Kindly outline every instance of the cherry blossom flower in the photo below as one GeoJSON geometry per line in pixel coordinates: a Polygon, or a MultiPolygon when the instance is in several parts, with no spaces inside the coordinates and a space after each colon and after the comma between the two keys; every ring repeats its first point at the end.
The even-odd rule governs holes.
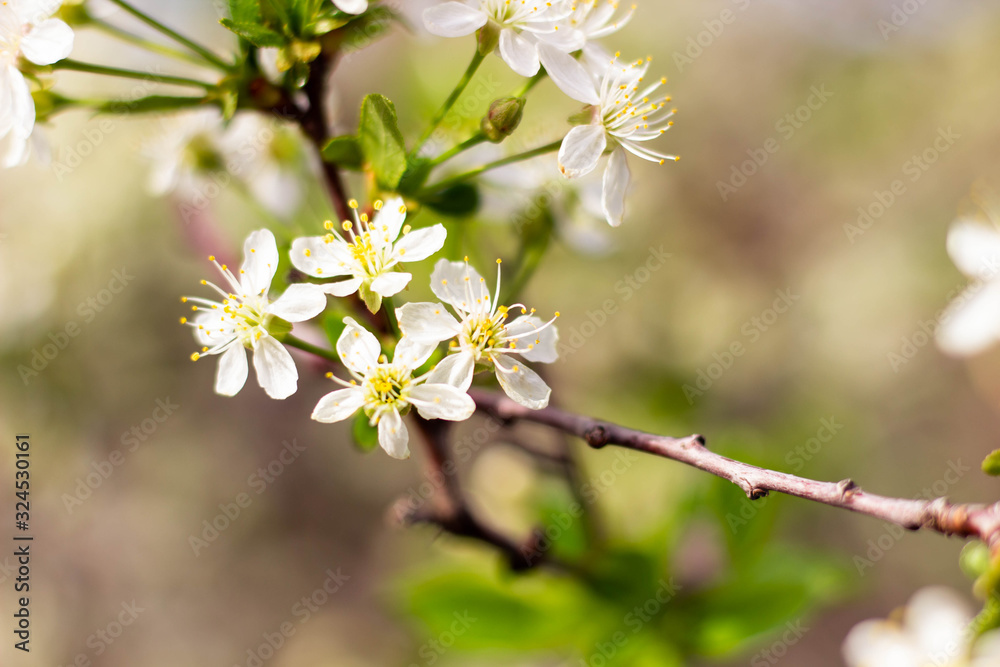
{"type": "Polygon", "coordinates": [[[340,234],[331,221],[327,223],[328,234],[324,236],[299,238],[292,243],[291,262],[298,270],[317,278],[347,277],[348,279],[322,286],[327,293],[342,297],[358,292],[371,312],[378,312],[383,298],[393,296],[403,290],[411,280],[412,274],[395,271],[398,264],[423,260],[437,252],[443,247],[447,233],[443,225],[437,224],[431,227],[412,231],[405,224],[406,208],[401,198],[396,197],[386,202],[376,201],[374,207],[376,212],[373,218],[357,213],[358,203],[352,199],[349,203],[356,217],[355,222],[343,221],[340,234]]]}
{"type": "Polygon", "coordinates": [[[605,66],[612,55],[596,41],[615,33],[630,22],[636,9],[635,3],[626,7],[615,0],[574,0],[573,10],[565,23],[583,37],[584,43],[581,56],[585,67],[598,73],[598,78],[603,75],[605,66]]]}
{"type": "Polygon", "coordinates": [[[74,36],[72,29],[62,20],[50,17],[62,5],[61,1],[47,0],[8,0],[0,4],[0,162],[5,168],[23,164],[28,157],[29,143],[35,125],[36,115],[30,85],[21,71],[22,59],[43,67],[67,58],[73,48],[74,36]]]}
{"type": "Polygon", "coordinates": [[[599,103],[586,109],[583,116],[590,122],[573,128],[563,140],[558,157],[561,171],[568,178],[580,177],[594,170],[603,154],[610,149],[610,156],[603,180],[602,205],[608,224],[619,227],[625,216],[625,200],[631,177],[627,162],[627,152],[648,161],[664,164],[668,160],[678,160],[676,156],[658,153],[642,145],[666,132],[673,124],[672,117],[676,110],[667,108],[670,97],[652,97],[666,81],[665,77],[647,85],[643,83],[650,62],[647,58],[628,65],[619,64],[616,56],[605,72],[601,86],[599,103]]]}
{"type": "Polygon", "coordinates": [[[350,14],[356,15],[364,13],[368,8],[368,0],[332,0],[334,5],[341,11],[350,14]]]}
{"type": "Polygon", "coordinates": [[[519,304],[509,308],[498,303],[500,279],[498,272],[496,299],[491,299],[484,280],[467,262],[451,262],[442,259],[436,264],[431,281],[431,289],[437,297],[451,306],[457,316],[453,316],[441,303],[409,303],[396,310],[400,327],[404,335],[418,342],[433,344],[452,339],[451,353],[432,370],[430,381],[448,383],[465,390],[470,386],[477,364],[494,370],[501,387],[511,399],[533,410],[547,407],[551,391],[545,382],[516,356],[526,361],[550,363],[557,359],[557,331],[553,325],[558,315],[548,322],[544,322],[519,304]],[[511,309],[521,309],[521,315],[508,322],[511,309]]]}
{"type": "Polygon", "coordinates": [[[959,270],[974,281],[964,292],[957,297],[945,312],[936,333],[937,345],[945,352],[958,356],[974,355],[1000,341],[1000,232],[997,228],[969,220],[959,220],[950,229],[947,240],[947,247],[949,254],[959,270]]]}
{"type": "Polygon", "coordinates": [[[953,591],[945,588],[926,588],[916,593],[898,618],[866,621],[854,627],[845,640],[843,647],[843,654],[848,667],[989,667],[1000,664],[1000,635],[995,631],[984,635],[972,645],[974,639],[973,616],[964,600],[953,591]]]}
{"type": "Polygon", "coordinates": [[[360,409],[364,411],[372,426],[377,426],[380,446],[392,457],[403,460],[409,456],[408,432],[402,418],[413,406],[422,418],[461,421],[470,418],[477,407],[465,390],[435,381],[429,373],[415,378],[412,372],[426,362],[436,347],[436,343],[426,344],[405,336],[397,344],[392,363],[387,361],[375,336],[348,316],[344,320],[346,327],[337,342],[337,351],[353,380],[345,381],[330,375],[333,380],[344,387],[325,396],[318,402],[312,414],[312,419],[325,423],[340,422],[352,416],[360,409]]]}
{"type": "Polygon", "coordinates": [[[279,260],[275,238],[270,231],[263,229],[250,234],[244,245],[244,261],[237,278],[228,268],[210,257],[224,277],[227,290],[203,279],[202,284],[210,286],[222,296],[221,302],[197,297],[184,297],[181,301],[193,303],[192,308],[197,314],[190,319],[182,318],[181,322],[192,327],[196,338],[203,348],[191,356],[196,362],[201,356],[220,355],[215,384],[216,393],[232,397],[242,389],[248,376],[247,350],[252,350],[254,366],[259,384],[271,398],[284,399],[296,392],[298,375],[292,356],[275,337],[290,332],[292,322],[301,322],[317,316],[326,307],[326,296],[317,286],[305,284],[291,285],[278,300],[270,301],[268,294],[279,260]]]}
{"type": "MultiPolygon", "coordinates": [[[[570,54],[583,48],[585,36],[565,22],[574,12],[573,0],[552,0],[542,3],[510,2],[506,0],[467,0],[463,2],[452,0],[429,8],[423,14],[425,27],[432,34],[443,37],[462,37],[484,30],[497,37],[500,56],[511,69],[522,76],[531,77],[536,75],[542,65],[557,87],[572,98],[587,104],[597,104],[599,100],[592,78],[582,64],[570,54]]],[[[481,36],[481,43],[491,41],[481,36]]]]}

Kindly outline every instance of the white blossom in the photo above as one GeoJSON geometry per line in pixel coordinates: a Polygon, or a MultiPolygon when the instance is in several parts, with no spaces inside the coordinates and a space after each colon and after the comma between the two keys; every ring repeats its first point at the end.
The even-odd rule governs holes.
{"type": "Polygon", "coordinates": [[[477,364],[493,370],[502,388],[511,399],[531,409],[541,409],[548,405],[551,390],[537,374],[525,365],[524,361],[551,363],[557,359],[557,331],[553,325],[558,314],[550,321],[544,322],[520,304],[509,307],[499,305],[500,278],[498,273],[496,298],[491,298],[483,278],[467,262],[451,262],[441,259],[436,265],[430,282],[433,294],[453,308],[456,318],[440,303],[409,303],[396,310],[400,327],[404,335],[418,342],[434,344],[450,340],[450,354],[432,370],[430,381],[445,382],[464,390],[470,386],[477,364]],[[521,315],[509,321],[511,309],[520,309],[521,315]]]}
{"type": "Polygon", "coordinates": [[[959,356],[974,355],[1000,341],[1000,230],[992,226],[964,219],[956,222],[948,232],[947,245],[949,254],[959,270],[974,281],[965,291],[956,298],[942,316],[936,335],[938,345],[945,352],[959,356]]]}
{"type": "Polygon", "coordinates": [[[334,5],[341,11],[350,14],[358,15],[364,13],[368,8],[368,0],[332,0],[334,5]]]}
{"type": "Polygon", "coordinates": [[[630,180],[627,152],[648,161],[664,164],[668,160],[678,160],[676,156],[656,152],[642,145],[666,132],[673,124],[671,118],[677,110],[667,108],[670,97],[654,97],[654,93],[667,82],[664,77],[651,84],[643,83],[650,62],[647,58],[624,66],[615,57],[607,67],[601,86],[599,103],[588,107],[584,113],[588,123],[572,128],[563,141],[558,156],[561,171],[568,178],[580,177],[594,170],[603,154],[610,149],[610,155],[603,181],[602,205],[606,219],[613,226],[620,226],[625,214],[625,200],[630,180]]]}
{"type": "Polygon", "coordinates": [[[271,302],[268,294],[279,260],[275,238],[270,231],[264,229],[251,233],[244,243],[244,261],[237,278],[226,265],[220,265],[214,257],[210,257],[224,277],[227,290],[203,279],[202,284],[210,286],[220,294],[223,300],[217,301],[196,297],[183,297],[182,301],[191,303],[196,314],[189,320],[183,317],[180,321],[193,327],[196,338],[203,348],[192,356],[193,361],[207,355],[220,355],[215,384],[216,393],[232,397],[242,389],[248,376],[247,349],[252,350],[257,380],[271,398],[285,399],[296,391],[298,375],[291,355],[274,336],[291,330],[289,323],[305,321],[318,315],[326,307],[326,296],[317,286],[305,284],[291,285],[278,300],[271,302]]]}
{"type": "Polygon", "coordinates": [[[964,600],[953,591],[945,588],[926,588],[916,593],[902,613],[891,619],[866,621],[854,627],[845,640],[843,647],[843,655],[848,667],[993,667],[1000,664],[1000,635],[995,631],[984,635],[973,644],[975,637],[972,614],[964,600]]]}
{"type": "Polygon", "coordinates": [[[430,33],[443,37],[460,37],[470,35],[482,29],[498,34],[499,55],[511,69],[522,76],[531,77],[537,74],[542,65],[557,87],[572,98],[587,104],[596,104],[599,100],[592,78],[582,64],[570,54],[583,48],[585,41],[583,33],[571,27],[567,22],[574,12],[573,0],[551,0],[543,3],[511,2],[507,0],[467,0],[463,2],[453,0],[428,8],[423,15],[425,26],[430,33]]]}
{"type": "Polygon", "coordinates": [[[429,374],[413,378],[414,371],[426,362],[436,347],[435,343],[421,343],[405,336],[397,343],[392,363],[387,361],[375,336],[349,317],[344,319],[345,328],[337,342],[337,352],[353,380],[345,381],[330,375],[333,380],[344,387],[325,396],[318,402],[312,414],[312,419],[326,423],[343,421],[362,409],[373,427],[377,425],[379,445],[392,457],[403,460],[409,456],[408,432],[402,418],[412,405],[423,418],[461,421],[469,418],[475,410],[475,404],[465,390],[433,380],[429,374]]]}
{"type": "Polygon", "coordinates": [[[353,222],[342,221],[339,231],[331,221],[326,224],[328,232],[325,236],[299,238],[292,243],[291,262],[298,270],[317,278],[347,278],[322,287],[328,293],[342,298],[358,291],[372,313],[380,309],[382,298],[394,296],[405,288],[412,278],[411,274],[394,270],[401,263],[418,261],[428,258],[443,247],[447,233],[443,225],[439,224],[426,228],[411,231],[408,225],[404,226],[406,208],[401,198],[396,197],[384,203],[375,202],[375,214],[371,219],[365,214],[357,214],[358,203],[352,199],[349,203],[357,219],[353,222]]]}
{"type": "Polygon", "coordinates": [[[636,9],[636,4],[624,5],[616,0],[574,0],[573,10],[566,23],[584,39],[581,58],[585,66],[590,70],[597,73],[598,79],[603,75],[605,65],[612,56],[607,50],[596,41],[617,32],[631,21],[636,9]]]}
{"type": "Polygon", "coordinates": [[[43,66],[52,64],[68,57],[73,47],[74,37],[72,29],[62,20],[49,17],[63,4],[57,0],[8,0],[0,4],[0,165],[10,167],[22,164],[27,160],[30,140],[35,125],[36,115],[30,85],[20,69],[23,60],[43,66]]]}

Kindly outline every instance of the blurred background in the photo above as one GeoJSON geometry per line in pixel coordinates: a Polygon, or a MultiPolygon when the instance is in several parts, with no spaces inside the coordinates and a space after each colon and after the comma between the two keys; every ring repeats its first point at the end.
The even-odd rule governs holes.
{"type": "MultiPolygon", "coordinates": [[[[654,56],[651,75],[664,75],[680,112],[659,147],[683,158],[664,167],[634,161],[629,215],[621,229],[568,226],[525,293],[528,305],[561,312],[560,335],[568,353],[547,372],[560,406],[663,434],[703,433],[717,452],[825,481],[851,477],[866,490],[888,495],[990,502],[1000,496],[1000,486],[977,470],[982,457],[997,446],[1000,349],[966,361],[944,357],[929,337],[943,308],[967,283],[944,252],[947,227],[959,214],[984,218],[999,197],[1000,3],[715,1],[640,3],[636,20],[607,43],[630,57],[654,56]]],[[[213,394],[214,361],[189,362],[194,347],[178,297],[202,293],[197,280],[212,277],[206,254],[235,258],[247,231],[282,224],[229,187],[196,209],[146,194],[148,145],[164,132],[161,118],[110,116],[110,124],[73,112],[48,128],[53,166],[30,165],[0,174],[0,349],[3,434],[31,433],[33,450],[33,646],[28,660],[3,641],[1,664],[190,665],[604,665],[617,630],[631,633],[628,609],[568,619],[548,637],[511,641],[512,628],[577,599],[557,579],[506,575],[495,553],[425,528],[399,529],[388,519],[390,506],[426,483],[420,450],[406,463],[355,449],[347,428],[319,425],[307,417],[328,386],[319,368],[299,356],[300,392],[284,402],[270,401],[253,381],[234,399],[213,394]],[[34,357],[52,342],[60,351],[28,374],[34,357]],[[485,604],[494,612],[471,621],[451,618],[485,604]],[[241,493],[252,501],[223,522],[241,493]],[[501,610],[492,586],[511,595],[501,610]]],[[[689,604],[642,631],[664,641],[663,658],[621,664],[840,665],[840,643],[854,623],[888,613],[926,584],[970,588],[957,563],[962,543],[935,535],[900,534],[877,521],[781,496],[751,503],[736,488],[667,460],[630,461],[574,443],[606,539],[681,591],[718,590],[712,610],[689,604]],[[697,613],[715,620],[688,628],[697,613]]],[[[395,102],[410,139],[455,83],[471,51],[471,39],[439,41],[400,29],[345,59],[334,75],[336,127],[351,132],[362,95],[380,91],[395,102]]],[[[539,522],[558,526],[569,501],[562,484],[501,435],[476,451],[463,474],[478,510],[515,535],[539,522]]],[[[213,3],[136,3],[224,54],[235,47],[213,3]]],[[[515,144],[529,147],[560,136],[576,106],[546,82],[531,97],[515,144]]],[[[185,69],[81,29],[74,59],[186,73],[185,69]]],[[[317,232],[330,210],[314,184],[286,223],[286,233],[317,232]]],[[[458,141],[477,123],[483,104],[519,83],[498,59],[490,58],[480,80],[500,83],[454,130],[458,141]]],[[[67,90],[127,95],[130,85],[60,72],[67,90]]],[[[486,206],[481,216],[500,255],[511,212],[486,206]]],[[[0,557],[3,600],[11,600],[11,561],[0,557]]],[[[549,434],[525,428],[518,437],[549,447],[549,434]]],[[[0,480],[13,479],[13,455],[0,456],[0,480]]],[[[554,158],[547,159],[538,178],[556,181],[554,158]]],[[[142,32],[125,14],[112,12],[106,19],[142,32]]],[[[412,298],[427,293],[419,271],[412,298]]]]}

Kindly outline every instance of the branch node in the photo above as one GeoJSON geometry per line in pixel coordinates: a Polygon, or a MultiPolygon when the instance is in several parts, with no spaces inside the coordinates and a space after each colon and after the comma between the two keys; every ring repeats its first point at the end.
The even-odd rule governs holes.
{"type": "Polygon", "coordinates": [[[699,434],[695,434],[683,440],[682,447],[686,449],[695,448],[707,448],[705,436],[699,434]]]}
{"type": "Polygon", "coordinates": [[[860,487],[850,478],[839,481],[837,487],[842,501],[848,501],[855,495],[861,491],[860,487]]]}
{"type": "Polygon", "coordinates": [[[591,448],[599,449],[609,444],[609,440],[607,430],[603,424],[597,424],[585,430],[584,439],[591,448]]]}

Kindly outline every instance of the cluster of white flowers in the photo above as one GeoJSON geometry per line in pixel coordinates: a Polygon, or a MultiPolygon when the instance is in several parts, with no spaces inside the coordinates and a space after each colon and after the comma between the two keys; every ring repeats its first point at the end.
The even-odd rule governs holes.
{"type": "Polygon", "coordinates": [[[973,355],[1000,341],[1000,231],[994,226],[968,219],[960,219],[954,223],[947,237],[947,250],[959,270],[974,282],[956,299],[942,316],[936,335],[939,347],[946,352],[958,356],[973,355]]]}
{"type": "MultiPolygon", "coordinates": [[[[492,299],[483,279],[467,262],[437,262],[430,282],[433,293],[452,308],[454,315],[441,303],[408,303],[394,311],[402,334],[395,345],[392,363],[388,362],[377,337],[348,316],[335,349],[351,379],[330,378],[345,387],[320,399],[311,418],[324,423],[343,421],[363,409],[386,452],[397,458],[408,457],[408,434],[402,419],[412,406],[424,419],[467,420],[476,408],[468,392],[476,371],[492,371],[508,396],[528,408],[541,409],[549,403],[550,388],[524,361],[550,363],[557,359],[555,318],[544,322],[520,303],[509,307],[499,304],[499,269],[495,295],[492,299]],[[441,343],[449,343],[443,360],[419,375],[414,374],[432,358],[441,343]]],[[[332,283],[295,283],[273,302],[268,295],[278,266],[279,253],[274,235],[265,229],[252,233],[245,242],[243,264],[237,274],[210,257],[224,277],[223,286],[201,281],[219,293],[221,300],[183,297],[196,314],[180,321],[192,327],[201,349],[191,359],[220,354],[215,386],[217,393],[232,397],[244,387],[248,374],[247,350],[251,351],[258,381],[271,398],[284,399],[296,392],[298,376],[293,359],[281,341],[296,323],[312,319],[325,310],[327,294],[343,298],[358,293],[372,314],[381,311],[383,299],[397,295],[409,284],[412,275],[397,270],[398,263],[425,260],[443,247],[447,232],[441,224],[413,231],[405,224],[406,209],[401,198],[375,203],[373,217],[358,212],[358,202],[350,201],[356,220],[326,224],[327,235],[294,239],[289,255],[293,266],[314,278],[345,278],[332,283]]]]}
{"type": "Polygon", "coordinates": [[[560,89],[572,98],[589,106],[577,118],[581,124],[566,135],[559,154],[559,168],[566,178],[578,178],[594,170],[601,156],[608,152],[610,156],[603,180],[602,207],[605,218],[611,226],[621,225],[625,215],[625,199],[631,178],[625,151],[642,159],[662,164],[679,158],[646,148],[641,144],[660,137],[673,123],[671,119],[676,110],[668,107],[670,96],[655,96],[656,91],[667,81],[664,77],[649,85],[644,81],[649,65],[649,58],[622,65],[618,52],[613,58],[596,40],[615,33],[631,19],[636,6],[620,11],[619,3],[606,0],[554,0],[543,3],[511,2],[507,0],[452,0],[427,9],[424,14],[425,25],[431,33],[445,37],[459,37],[476,33],[480,44],[492,50],[494,38],[501,57],[516,73],[529,77],[536,75],[542,67],[560,89]]]}
{"type": "Polygon", "coordinates": [[[906,608],[889,619],[868,620],[858,625],[848,634],[843,647],[843,654],[848,667],[994,667],[1000,663],[1000,631],[987,632],[977,639],[973,616],[966,602],[952,590],[944,588],[927,588],[916,593],[906,608]]]}
{"type": "Polygon", "coordinates": [[[41,66],[50,65],[68,57],[73,47],[74,37],[72,29],[62,20],[51,17],[62,4],[61,0],[6,0],[0,4],[0,162],[5,168],[23,164],[27,159],[35,125],[36,113],[31,87],[22,69],[26,62],[41,66]]]}

